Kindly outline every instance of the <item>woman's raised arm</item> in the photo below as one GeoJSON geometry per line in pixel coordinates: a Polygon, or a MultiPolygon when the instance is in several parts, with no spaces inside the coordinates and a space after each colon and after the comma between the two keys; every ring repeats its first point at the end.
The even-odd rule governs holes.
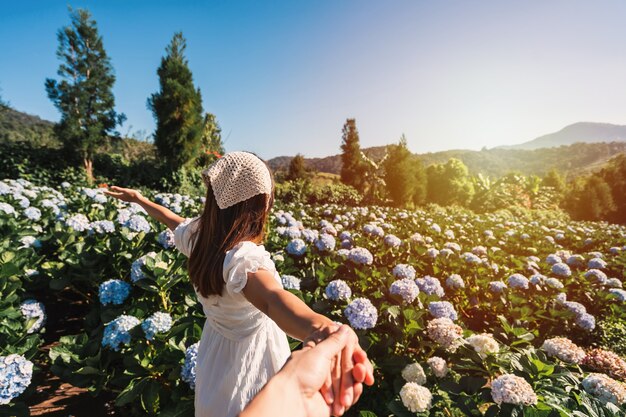
{"type": "Polygon", "coordinates": [[[143,207],[150,216],[156,220],[166,225],[169,229],[173,230],[185,219],[165,207],[153,202],[141,195],[140,191],[115,186],[111,186],[110,188],[104,191],[105,194],[116,198],[123,201],[136,203],[143,207]]]}

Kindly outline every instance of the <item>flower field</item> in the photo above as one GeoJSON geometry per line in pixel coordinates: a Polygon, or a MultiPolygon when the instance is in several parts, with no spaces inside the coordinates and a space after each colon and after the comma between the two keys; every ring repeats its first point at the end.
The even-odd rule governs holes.
{"type": "MultiPolygon", "coordinates": [[[[478,215],[463,209],[431,207],[415,211],[369,207],[283,205],[275,206],[265,247],[271,253],[285,286],[318,312],[353,326],[375,367],[376,385],[368,388],[349,415],[372,416],[625,416],[626,408],[626,292],[621,286],[626,277],[626,227],[603,223],[573,222],[557,212],[507,211],[478,215]]],[[[204,317],[187,276],[186,258],[175,250],[172,232],[148,217],[140,207],[108,198],[100,190],[77,187],[65,183],[57,189],[20,180],[5,180],[0,182],[0,415],[28,415],[29,398],[41,380],[43,364],[64,381],[89,390],[95,395],[112,392],[119,415],[192,416],[193,408],[194,365],[204,317]],[[45,311],[65,304],[76,299],[84,310],[79,333],[62,335],[46,356],[41,349],[48,322],[45,311]]],[[[185,217],[197,216],[204,198],[156,193],[150,197],[185,217]]]]}

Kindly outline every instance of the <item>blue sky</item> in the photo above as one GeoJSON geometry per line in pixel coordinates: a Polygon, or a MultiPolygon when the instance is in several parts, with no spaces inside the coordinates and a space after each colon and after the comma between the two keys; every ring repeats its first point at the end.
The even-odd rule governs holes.
{"type": "MultiPolygon", "coordinates": [[[[266,158],[283,155],[325,156],[339,152],[342,125],[347,117],[356,118],[363,147],[395,143],[404,132],[411,150],[419,153],[450,149],[475,149],[522,142],[582,120],[626,124],[626,2],[620,1],[373,1],[369,0],[267,1],[215,1],[104,0],[69,2],[74,8],[85,7],[93,13],[116,72],[116,107],[129,118],[120,131],[154,131],[154,121],[146,105],[147,97],[158,89],[156,69],[173,32],[182,30],[188,42],[187,56],[197,84],[201,90],[205,110],[216,114],[223,130],[227,150],[251,150],[266,158]]],[[[54,121],[59,117],[43,88],[45,77],[57,77],[56,31],[69,23],[66,1],[38,1],[0,2],[0,85],[2,96],[16,108],[54,121]]]]}

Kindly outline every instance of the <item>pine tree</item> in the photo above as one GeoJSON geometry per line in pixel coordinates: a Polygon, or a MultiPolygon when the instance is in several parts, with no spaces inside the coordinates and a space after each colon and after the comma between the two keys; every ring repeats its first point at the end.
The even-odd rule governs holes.
{"type": "Polygon", "coordinates": [[[197,166],[203,168],[222,156],[225,152],[221,135],[221,129],[215,115],[207,112],[204,117],[201,141],[202,145],[203,151],[197,160],[197,166]]]}
{"type": "Polygon", "coordinates": [[[55,127],[55,132],[63,143],[69,157],[81,159],[88,179],[93,182],[93,157],[97,148],[110,139],[110,135],[120,135],[113,129],[125,120],[125,115],[114,112],[115,102],[112,90],[115,80],[113,68],[103,46],[103,42],[96,25],[89,11],[81,9],[75,11],[70,8],[71,25],[60,29],[57,36],[59,42],[57,57],[62,61],[57,73],[62,80],[46,79],[45,86],[48,96],[61,114],[61,120],[55,127]]]}
{"type": "Polygon", "coordinates": [[[343,183],[354,187],[361,193],[364,189],[364,168],[361,154],[359,137],[356,125],[355,119],[347,119],[342,131],[342,146],[341,144],[342,153],[341,157],[342,165],[340,176],[343,183]]]}
{"type": "Polygon", "coordinates": [[[186,47],[186,40],[179,31],[173,37],[166,49],[166,55],[162,58],[160,66],[157,71],[159,79],[160,90],[148,99],[148,106],[152,111],[157,124],[154,136],[154,142],[159,154],[172,172],[177,170],[197,159],[201,152],[203,131],[202,102],[200,91],[193,85],[193,78],[184,54],[186,47]]]}
{"type": "Polygon", "coordinates": [[[306,163],[302,154],[297,154],[290,162],[287,177],[287,179],[292,181],[302,179],[306,179],[308,176],[308,172],[306,167],[306,163]]]}

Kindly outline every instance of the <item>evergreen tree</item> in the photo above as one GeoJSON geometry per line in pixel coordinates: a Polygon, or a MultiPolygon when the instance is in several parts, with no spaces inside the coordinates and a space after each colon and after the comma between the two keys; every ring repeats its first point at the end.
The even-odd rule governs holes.
{"type": "Polygon", "coordinates": [[[306,179],[308,176],[308,172],[304,158],[302,154],[297,154],[290,162],[287,177],[287,179],[292,181],[302,179],[306,179]]]}
{"type": "Polygon", "coordinates": [[[408,149],[406,139],[403,134],[398,144],[390,145],[387,148],[388,157],[384,160],[384,177],[388,192],[395,205],[399,207],[404,206],[413,199],[415,184],[415,175],[412,162],[412,154],[408,149]]]}
{"type": "Polygon", "coordinates": [[[157,71],[159,79],[160,90],[148,99],[148,106],[152,111],[157,124],[154,136],[154,142],[158,152],[170,170],[175,171],[197,159],[201,152],[203,131],[202,102],[200,91],[194,86],[192,74],[185,57],[186,41],[182,34],[178,32],[173,37],[170,43],[166,48],[166,55],[162,58],[160,66],[157,71]]]}
{"type": "Polygon", "coordinates": [[[197,161],[197,166],[203,168],[222,156],[225,152],[221,135],[221,129],[215,115],[207,112],[204,117],[202,135],[201,139],[203,151],[197,161]]]}
{"type": "Polygon", "coordinates": [[[579,218],[586,220],[602,220],[607,218],[609,214],[615,210],[616,206],[613,199],[609,185],[600,177],[596,175],[592,175],[587,181],[581,192],[579,197],[578,214],[579,218]]]}
{"type": "Polygon", "coordinates": [[[608,185],[610,187],[613,200],[615,204],[615,209],[608,217],[609,220],[619,223],[626,223],[626,154],[621,154],[614,158],[601,170],[599,174],[608,185]]]}
{"type": "Polygon", "coordinates": [[[114,72],[109,58],[104,50],[102,38],[98,32],[96,24],[87,10],[79,9],[75,11],[70,8],[71,25],[60,29],[57,36],[59,42],[57,57],[62,61],[57,73],[62,80],[46,79],[45,86],[48,96],[61,114],[61,120],[55,127],[55,132],[62,142],[69,156],[81,158],[89,182],[93,181],[92,161],[96,148],[104,143],[113,135],[120,135],[113,129],[125,120],[125,116],[115,112],[114,96],[112,90],[115,80],[114,72]]]}
{"type": "Polygon", "coordinates": [[[341,156],[342,164],[340,176],[343,183],[354,187],[361,193],[364,189],[364,166],[361,154],[359,137],[356,125],[355,119],[347,119],[342,131],[342,146],[341,144],[342,154],[341,156]]]}

